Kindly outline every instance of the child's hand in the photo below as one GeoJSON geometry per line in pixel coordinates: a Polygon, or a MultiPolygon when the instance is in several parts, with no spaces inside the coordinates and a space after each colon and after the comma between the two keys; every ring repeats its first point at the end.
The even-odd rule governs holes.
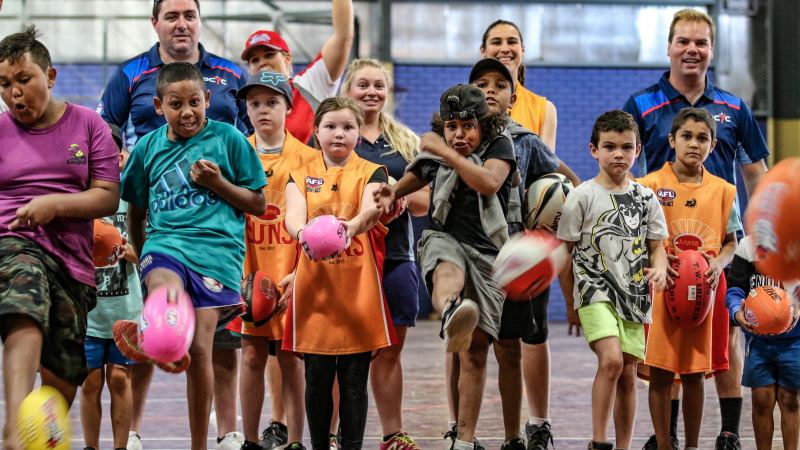
{"type": "Polygon", "coordinates": [[[579,316],[577,312],[574,308],[569,307],[567,308],[568,330],[568,335],[572,336],[574,331],[574,336],[579,337],[581,333],[581,322],[579,316]]]}
{"type": "Polygon", "coordinates": [[[278,287],[282,293],[276,306],[273,315],[277,315],[284,311],[288,306],[289,299],[292,297],[295,274],[296,273],[292,272],[284,277],[279,283],[278,287]]]}
{"type": "Polygon", "coordinates": [[[708,263],[709,267],[705,274],[705,275],[711,286],[711,290],[716,290],[717,286],[719,282],[719,278],[722,273],[724,269],[720,263],[719,264],[718,258],[714,257],[706,252],[701,252],[701,253],[708,263]]]}
{"type": "Polygon", "coordinates": [[[346,232],[347,240],[345,245],[345,249],[349,247],[352,241],[352,237],[354,237],[356,230],[356,226],[351,219],[348,221],[341,221],[342,226],[345,228],[346,232]]]}
{"type": "Polygon", "coordinates": [[[671,253],[667,253],[668,264],[667,265],[667,271],[666,286],[670,287],[674,286],[676,280],[679,276],[678,272],[673,268],[672,264],[680,259],[677,256],[671,253]]]}
{"type": "Polygon", "coordinates": [[[223,179],[218,165],[210,161],[201,159],[192,165],[190,172],[191,180],[198,185],[213,191],[215,186],[223,179]]]}
{"type": "Polygon", "coordinates": [[[449,148],[443,138],[439,135],[433,132],[427,132],[421,136],[420,149],[441,157],[444,157],[445,155],[453,150],[449,148]]]}
{"type": "Polygon", "coordinates": [[[734,319],[740,326],[746,330],[751,333],[755,333],[755,330],[750,322],[748,322],[745,316],[744,312],[741,308],[734,314],[734,319]]]}
{"type": "Polygon", "coordinates": [[[379,208],[381,208],[385,213],[390,210],[391,207],[395,201],[396,198],[395,193],[395,187],[386,183],[381,183],[379,187],[373,193],[373,197],[379,208]]]}
{"type": "Polygon", "coordinates": [[[645,270],[646,277],[652,285],[654,291],[658,292],[662,291],[666,288],[667,278],[667,269],[660,269],[647,267],[643,270],[645,270]]]}
{"type": "Polygon", "coordinates": [[[34,228],[40,225],[44,225],[52,221],[56,216],[57,200],[51,195],[44,195],[33,199],[24,206],[17,209],[16,214],[16,218],[9,226],[10,231],[22,228],[34,228]]]}
{"type": "Polygon", "coordinates": [[[408,206],[408,201],[406,197],[402,197],[395,200],[390,206],[388,211],[384,211],[379,220],[382,224],[388,224],[396,219],[405,212],[408,206]]]}

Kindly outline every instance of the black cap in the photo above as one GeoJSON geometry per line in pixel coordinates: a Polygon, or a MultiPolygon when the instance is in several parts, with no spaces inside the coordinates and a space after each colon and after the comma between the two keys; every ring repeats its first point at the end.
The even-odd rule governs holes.
{"type": "Polygon", "coordinates": [[[120,128],[116,125],[112,123],[107,123],[111,131],[112,137],[120,150],[124,148],[123,144],[122,135],[120,128]]]}
{"type": "Polygon", "coordinates": [[[469,83],[472,83],[481,76],[487,72],[499,72],[510,84],[512,94],[514,91],[514,80],[510,71],[505,65],[495,58],[484,58],[475,63],[470,72],[469,79],[469,83]]]}
{"type": "Polygon", "coordinates": [[[477,119],[483,116],[489,112],[488,105],[485,96],[481,90],[471,85],[460,84],[450,88],[441,95],[440,102],[440,113],[442,120],[465,119],[473,118],[477,119]]]}
{"type": "Polygon", "coordinates": [[[288,102],[289,107],[291,107],[293,98],[291,85],[290,87],[287,77],[282,74],[267,70],[263,70],[256,73],[249,78],[244,86],[238,90],[237,97],[242,100],[246,99],[247,92],[255,86],[262,86],[273,90],[285,96],[288,102]]]}

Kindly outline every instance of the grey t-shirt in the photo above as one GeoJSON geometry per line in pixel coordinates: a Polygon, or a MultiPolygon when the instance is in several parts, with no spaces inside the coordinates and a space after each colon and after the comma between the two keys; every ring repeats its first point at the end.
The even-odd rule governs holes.
{"type": "Polygon", "coordinates": [[[591,179],[580,185],[569,194],[563,208],[557,236],[564,241],[576,242],[572,255],[575,281],[573,296],[576,309],[596,302],[608,302],[612,304],[620,317],[624,320],[641,323],[649,323],[651,306],[649,283],[645,276],[645,267],[649,267],[647,240],[663,240],[669,237],[663,212],[652,190],[630,179],[627,188],[614,191],[607,190],[591,179]]]}

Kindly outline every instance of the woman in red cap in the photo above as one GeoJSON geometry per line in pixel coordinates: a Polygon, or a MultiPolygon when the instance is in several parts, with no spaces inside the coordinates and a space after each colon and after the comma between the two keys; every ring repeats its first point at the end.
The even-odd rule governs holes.
{"type": "Polygon", "coordinates": [[[247,64],[250,75],[262,70],[269,70],[283,74],[289,79],[293,89],[293,99],[292,110],[286,121],[286,127],[292,135],[302,142],[307,142],[311,136],[313,125],[314,111],[321,101],[336,94],[339,88],[340,79],[345,70],[354,36],[354,22],[352,0],[332,0],[332,18],[333,34],[325,43],[316,57],[302,72],[292,75],[292,56],[286,41],[275,31],[259,30],[250,35],[246,42],[241,57],[247,64]]]}

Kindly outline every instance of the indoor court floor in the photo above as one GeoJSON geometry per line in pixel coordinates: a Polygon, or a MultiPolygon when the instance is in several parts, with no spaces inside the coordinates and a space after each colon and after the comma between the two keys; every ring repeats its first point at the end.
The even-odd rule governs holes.
{"type": "MultiPolygon", "coordinates": [[[[439,321],[420,321],[417,327],[409,331],[403,358],[405,375],[404,412],[405,427],[423,449],[447,449],[447,443],[441,438],[447,423],[447,407],[444,388],[444,355],[442,342],[438,337],[439,321]]],[[[590,396],[596,361],[582,337],[567,336],[566,323],[551,323],[550,338],[552,357],[552,381],[551,413],[556,450],[584,449],[591,436],[590,396]]],[[[185,395],[185,376],[167,374],[157,370],[151,389],[141,432],[145,450],[184,449],[188,448],[188,424],[185,395]]],[[[487,449],[498,450],[503,442],[503,432],[500,397],[497,386],[497,364],[490,354],[488,376],[477,436],[487,449]]],[[[700,449],[712,449],[721,423],[713,380],[706,381],[706,406],[701,435],[700,449]]],[[[640,381],[637,386],[638,408],[632,448],[639,450],[652,432],[647,404],[647,385],[640,381]]],[[[745,397],[741,423],[742,449],[754,449],[749,392],[745,391],[745,397]]],[[[370,409],[363,448],[377,450],[381,432],[376,411],[370,399],[370,409]]],[[[108,393],[104,392],[104,418],[101,434],[101,446],[103,450],[112,448],[108,393]]],[[[83,449],[77,400],[71,411],[73,449],[83,449]]],[[[262,419],[262,427],[269,422],[269,402],[267,398],[262,419]]],[[[780,431],[776,430],[773,448],[781,448],[780,431]]],[[[215,436],[216,431],[212,417],[209,435],[215,436]]],[[[527,409],[523,401],[523,418],[527,418],[527,409]]],[[[209,449],[213,449],[213,440],[209,438],[209,449]]],[[[305,445],[310,445],[307,433],[305,445]]],[[[4,416],[4,404],[0,418],[4,416]]]]}

